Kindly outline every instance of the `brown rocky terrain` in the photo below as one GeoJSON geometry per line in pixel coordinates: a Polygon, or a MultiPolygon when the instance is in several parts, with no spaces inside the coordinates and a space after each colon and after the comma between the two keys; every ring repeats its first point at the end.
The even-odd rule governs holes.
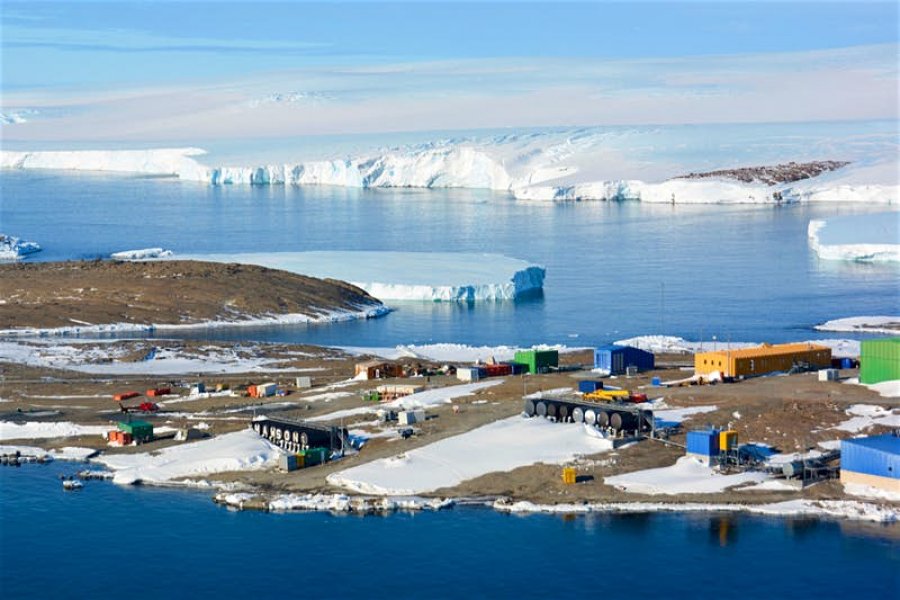
{"type": "Polygon", "coordinates": [[[674,178],[677,179],[696,179],[719,178],[732,179],[746,183],[762,183],[766,185],[773,185],[792,182],[815,177],[823,173],[839,169],[851,163],[844,161],[813,161],[815,162],[800,163],[792,162],[770,166],[759,166],[717,170],[707,172],[691,173],[674,178]]]}
{"type": "Polygon", "coordinates": [[[182,261],[121,262],[114,260],[0,264],[0,329],[69,327],[90,324],[130,323],[139,325],[160,324],[187,324],[217,320],[234,321],[288,314],[303,314],[313,317],[326,312],[339,310],[358,311],[363,307],[376,308],[382,304],[359,288],[340,281],[319,279],[258,266],[182,261]]]}

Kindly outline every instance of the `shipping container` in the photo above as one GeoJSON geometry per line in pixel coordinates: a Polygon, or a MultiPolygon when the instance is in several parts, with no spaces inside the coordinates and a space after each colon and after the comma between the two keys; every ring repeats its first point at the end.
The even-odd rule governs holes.
{"type": "Polygon", "coordinates": [[[861,383],[871,384],[900,379],[900,337],[863,340],[860,345],[861,350],[860,359],[860,371],[859,378],[861,383]]]}
{"type": "Polygon", "coordinates": [[[398,412],[398,421],[400,425],[411,425],[417,423],[424,422],[426,419],[425,411],[422,409],[417,409],[398,412]]]}
{"type": "Polygon", "coordinates": [[[654,368],[655,358],[652,353],[633,347],[611,344],[594,349],[594,368],[613,374],[622,374],[627,372],[628,367],[635,367],[639,370],[650,370],[654,368]]]}
{"type": "Polygon", "coordinates": [[[301,451],[297,454],[304,457],[304,463],[305,467],[313,466],[324,463],[326,460],[328,450],[325,448],[318,447],[314,448],[309,448],[301,451]]]}
{"type": "Polygon", "coordinates": [[[511,375],[520,375],[528,372],[526,366],[522,364],[514,362],[509,362],[504,364],[509,365],[510,369],[511,375]]]}
{"type": "Polygon", "coordinates": [[[296,387],[301,389],[310,388],[312,387],[312,382],[311,377],[307,376],[297,376],[295,382],[296,387]]]}
{"type": "Polygon", "coordinates": [[[718,447],[720,451],[725,451],[736,450],[738,445],[738,435],[737,431],[731,430],[720,431],[719,438],[718,447]]]}
{"type": "Polygon", "coordinates": [[[604,386],[603,381],[593,380],[583,380],[579,381],[578,388],[580,392],[585,393],[590,393],[598,390],[602,390],[604,386]]]}
{"type": "Polygon", "coordinates": [[[565,467],[562,472],[562,478],[564,483],[568,485],[571,484],[575,484],[577,479],[577,470],[573,467],[565,467]]]}
{"type": "Polygon", "coordinates": [[[118,393],[113,396],[114,401],[122,401],[140,396],[140,393],[135,391],[128,391],[126,392],[118,393]]]}
{"type": "Polygon", "coordinates": [[[256,386],[257,397],[270,397],[275,395],[277,391],[277,385],[273,381],[268,383],[260,384],[256,386]]]}
{"type": "Polygon", "coordinates": [[[890,434],[876,436],[841,440],[841,471],[849,471],[873,476],[900,479],[900,437],[890,434]]]}
{"type": "Polygon", "coordinates": [[[698,353],[694,355],[695,367],[695,374],[706,375],[718,372],[727,377],[745,377],[762,375],[774,372],[788,372],[794,369],[816,369],[831,367],[831,351],[829,347],[808,343],[775,345],[762,344],[758,347],[698,353]]]}
{"type": "Polygon", "coordinates": [[[479,381],[485,374],[482,369],[476,366],[470,367],[458,367],[456,375],[458,380],[463,381],[472,382],[479,381]]]}
{"type": "Polygon", "coordinates": [[[297,455],[292,454],[279,455],[279,469],[289,472],[299,469],[298,464],[297,455]]]}
{"type": "Polygon", "coordinates": [[[822,369],[818,371],[818,380],[822,382],[833,381],[837,381],[839,378],[839,372],[837,369],[830,368],[826,369],[822,369]]]}
{"type": "Polygon", "coordinates": [[[705,456],[716,456],[719,452],[719,430],[705,430],[691,431],[687,432],[686,443],[686,447],[687,453],[705,456]]]}
{"type": "Polygon", "coordinates": [[[120,422],[119,421],[118,426],[120,430],[131,435],[133,439],[139,442],[153,440],[153,425],[149,422],[137,420],[138,421],[120,422]]]}
{"type": "Polygon", "coordinates": [[[149,397],[157,397],[170,394],[171,393],[171,389],[167,387],[156,388],[147,390],[145,395],[149,397]]]}
{"type": "Polygon", "coordinates": [[[558,367],[559,361],[558,351],[554,350],[533,350],[516,351],[514,359],[514,362],[524,365],[528,373],[534,374],[545,373],[554,368],[558,367]]]}

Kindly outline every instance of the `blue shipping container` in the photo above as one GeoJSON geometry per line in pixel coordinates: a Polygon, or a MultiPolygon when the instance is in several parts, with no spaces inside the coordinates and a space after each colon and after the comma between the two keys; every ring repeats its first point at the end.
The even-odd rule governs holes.
{"type": "Polygon", "coordinates": [[[843,440],[841,444],[841,466],[842,470],[875,476],[900,479],[900,437],[889,434],[885,435],[843,440]]]}
{"type": "Polygon", "coordinates": [[[625,373],[627,367],[634,366],[641,370],[653,369],[655,364],[654,354],[637,348],[611,344],[596,348],[594,354],[594,368],[601,369],[612,374],[618,374],[625,373]]]}
{"type": "Polygon", "coordinates": [[[602,390],[604,386],[603,381],[581,380],[579,384],[578,388],[580,392],[585,393],[590,393],[598,390],[602,390]]]}
{"type": "Polygon", "coordinates": [[[687,434],[686,449],[688,453],[697,454],[707,456],[715,456],[719,454],[719,430],[703,430],[701,431],[689,431],[687,434]]]}
{"type": "Polygon", "coordinates": [[[841,364],[840,368],[843,369],[849,369],[853,368],[853,360],[850,358],[846,358],[846,357],[841,359],[841,364]]]}

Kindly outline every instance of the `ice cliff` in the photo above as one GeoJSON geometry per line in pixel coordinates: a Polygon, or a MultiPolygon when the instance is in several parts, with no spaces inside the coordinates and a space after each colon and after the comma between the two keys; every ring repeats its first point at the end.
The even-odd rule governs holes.
{"type": "Polygon", "coordinates": [[[900,211],[877,213],[836,217],[828,220],[811,220],[808,226],[810,245],[820,258],[828,260],[846,260],[862,262],[900,262],[900,211]]]}

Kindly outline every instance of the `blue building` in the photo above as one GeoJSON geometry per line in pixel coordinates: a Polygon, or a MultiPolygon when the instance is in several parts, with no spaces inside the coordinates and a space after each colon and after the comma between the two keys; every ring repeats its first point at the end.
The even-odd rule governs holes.
{"type": "Polygon", "coordinates": [[[621,374],[626,372],[626,368],[632,366],[640,370],[648,370],[654,368],[655,363],[653,354],[637,348],[611,344],[596,348],[594,352],[594,368],[603,370],[613,374],[621,374]]]}
{"type": "Polygon", "coordinates": [[[841,473],[840,478],[842,483],[861,484],[900,494],[900,437],[892,434],[841,440],[841,473]]]}

